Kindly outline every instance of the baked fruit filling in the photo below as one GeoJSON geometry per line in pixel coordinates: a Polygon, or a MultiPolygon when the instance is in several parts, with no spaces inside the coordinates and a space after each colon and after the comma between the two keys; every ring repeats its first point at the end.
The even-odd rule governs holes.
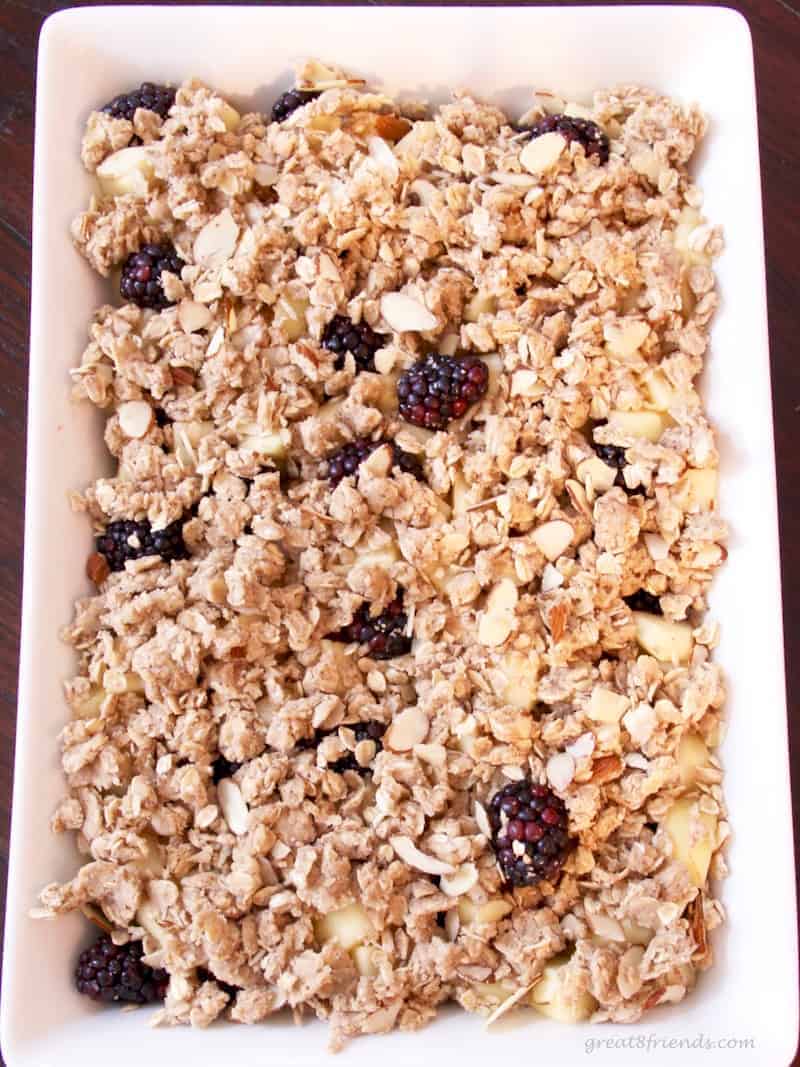
{"type": "Polygon", "coordinates": [[[727,823],[717,757],[724,692],[706,598],[727,534],[718,512],[717,446],[697,389],[717,300],[711,264],[722,244],[687,168],[707,125],[701,113],[647,89],[622,85],[579,103],[532,90],[527,114],[507,115],[461,90],[439,108],[395,98],[332,66],[310,60],[268,114],[240,113],[213,89],[191,80],[176,89],[146,83],[89,115],[81,155],[97,189],[71,229],[77,249],[109,285],[74,377],[74,396],[101,409],[114,470],[72,494],[94,535],[86,589],[64,634],[77,656],[60,748],[69,792],[53,817],[53,830],[73,833],[83,860],[73,878],[44,889],[38,916],[81,910],[103,930],[77,961],[76,989],[97,1001],[157,1005],[156,1023],[207,1025],[218,1017],[253,1024],[284,1008],[329,1020],[334,1049],[356,1035],[422,1027],[446,1000],[491,1017],[527,1008],[564,1022],[632,1022],[657,1005],[682,1000],[712,959],[709,935],[723,917],[711,881],[723,877],[727,823]]]}

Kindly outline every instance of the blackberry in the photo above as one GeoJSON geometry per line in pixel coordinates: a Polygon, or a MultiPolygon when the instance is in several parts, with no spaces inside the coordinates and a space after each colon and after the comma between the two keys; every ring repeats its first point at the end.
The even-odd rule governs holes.
{"type": "Polygon", "coordinates": [[[163,270],[180,276],[184,263],[170,243],[160,245],[147,244],[140,251],[130,254],[123,264],[120,283],[120,292],[123,299],[134,303],[140,307],[161,310],[174,304],[165,295],[161,277],[163,270]]]}
{"type": "Polygon", "coordinates": [[[389,444],[392,452],[392,466],[412,475],[420,481],[424,480],[424,472],[420,460],[415,456],[401,449],[394,443],[385,439],[374,441],[368,438],[361,438],[347,444],[329,457],[327,461],[327,476],[332,486],[336,486],[344,477],[355,474],[361,463],[365,461],[372,452],[382,445],[389,444]]]}
{"type": "Polygon", "coordinates": [[[149,521],[121,520],[111,522],[106,528],[105,532],[96,538],[96,550],[105,557],[112,572],[123,570],[127,561],[158,554],[164,562],[188,558],[188,553],[182,537],[183,519],[178,519],[161,530],[153,531],[149,521]],[[130,543],[133,538],[134,544],[130,543]]]}
{"type": "Polygon", "coordinates": [[[565,803],[548,788],[523,779],[509,784],[495,794],[490,804],[489,817],[492,832],[492,842],[501,872],[507,883],[512,887],[533,886],[545,879],[553,883],[557,881],[566,858],[576,842],[568,835],[568,818],[565,803]]]}
{"type": "Polygon", "coordinates": [[[243,763],[229,761],[224,756],[219,755],[212,765],[212,777],[214,784],[218,784],[223,779],[232,777],[241,767],[243,763]]]}
{"type": "Polygon", "coordinates": [[[408,422],[432,430],[443,430],[451,421],[463,415],[469,407],[484,396],[488,387],[489,373],[487,364],[476,356],[457,357],[432,353],[413,364],[398,380],[397,389],[400,416],[408,422]]]}
{"type": "Polygon", "coordinates": [[[659,615],[663,614],[659,598],[644,589],[639,589],[634,593],[623,598],[625,602],[632,611],[639,611],[659,615]]]}
{"type": "Polygon", "coordinates": [[[336,354],[335,369],[341,369],[344,365],[345,353],[349,351],[353,355],[358,372],[365,371],[375,371],[374,354],[385,344],[385,338],[376,332],[367,324],[363,322],[354,325],[348,317],[336,315],[325,327],[322,337],[322,347],[336,354]]]}
{"type": "Polygon", "coordinates": [[[532,139],[550,132],[559,132],[569,143],[576,141],[582,145],[587,157],[595,156],[600,164],[607,163],[609,158],[609,138],[594,121],[561,114],[563,115],[548,115],[531,126],[521,126],[521,130],[530,134],[532,139]]]}
{"type": "Polygon", "coordinates": [[[272,122],[282,122],[290,116],[295,110],[321,95],[320,91],[312,91],[293,89],[282,94],[273,105],[271,113],[272,122]]]}
{"type": "Polygon", "coordinates": [[[142,962],[143,948],[140,940],[120,946],[115,945],[107,935],[101,935],[94,944],[80,955],[75,972],[75,981],[78,992],[96,1001],[129,1003],[142,1005],[164,999],[169,979],[166,971],[152,968],[142,962]]]}
{"type": "Polygon", "coordinates": [[[411,638],[406,635],[407,615],[403,609],[403,592],[400,588],[397,596],[379,615],[371,617],[367,603],[361,605],[350,623],[335,634],[330,635],[330,639],[350,643],[358,643],[367,646],[367,654],[378,660],[384,660],[407,654],[411,648],[411,638]]]}
{"type": "Polygon", "coordinates": [[[176,90],[168,86],[145,82],[136,90],[117,96],[100,109],[115,118],[120,118],[132,121],[138,108],[143,108],[157,113],[162,119],[166,119],[169,111],[175,100],[176,90]]]}

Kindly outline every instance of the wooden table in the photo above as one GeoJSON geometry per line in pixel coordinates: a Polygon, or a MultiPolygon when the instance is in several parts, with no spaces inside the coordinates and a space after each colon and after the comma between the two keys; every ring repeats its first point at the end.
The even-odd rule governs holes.
{"type": "MultiPolygon", "coordinates": [[[[0,902],[4,905],[12,779],[22,567],[23,516],[34,95],[37,34],[45,17],[59,8],[83,5],[33,0],[0,0],[0,327],[0,513],[4,517],[0,527],[0,866],[0,902]]],[[[800,450],[795,454],[792,443],[800,418],[800,186],[800,0],[735,0],[727,6],[736,7],[748,17],[754,37],[759,97],[761,155],[765,202],[770,330],[783,558],[784,609],[792,765],[795,778],[800,774],[800,725],[791,714],[800,700],[800,625],[794,626],[794,614],[800,614],[800,558],[790,548],[800,542],[800,450]]],[[[800,821],[800,805],[795,803],[795,833],[800,821]]]]}

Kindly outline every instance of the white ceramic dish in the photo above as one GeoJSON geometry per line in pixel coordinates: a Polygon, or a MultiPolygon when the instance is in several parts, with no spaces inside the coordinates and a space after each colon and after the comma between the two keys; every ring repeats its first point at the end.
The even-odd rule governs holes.
{"type": "Polygon", "coordinates": [[[722,892],[730,920],[716,943],[716,965],[684,1004],[657,1011],[635,1027],[570,1027],[527,1016],[486,1032],[480,1019],[452,1010],[424,1032],[355,1041],[342,1056],[348,1064],[436,1064],[457,1048],[466,1067],[501,1059],[547,1065],[745,1063],[782,1067],[791,1061],[797,1034],[797,958],[773,448],[754,79],[749,31],[739,15],[720,8],[234,8],[139,7],[71,9],[48,20],[39,45],[25,584],[14,807],[2,1002],[2,1045],[8,1067],[85,1067],[112,1062],[118,1067],[158,1067],[183,1059],[198,1067],[226,1064],[318,1064],[326,1058],[326,1027],[315,1022],[298,1029],[284,1017],[257,1028],[217,1026],[206,1032],[148,1029],[146,1013],[98,1009],[71,991],[70,967],[87,934],[85,921],[75,916],[53,924],[32,921],[27,914],[42,884],[69,876],[77,859],[67,839],[49,835],[48,819],[63,790],[56,739],[66,717],[59,682],[71,672],[71,653],[57,638],[75,597],[89,592],[82,568],[91,543],[88,523],[70,513],[65,490],[85,484],[106,466],[99,418],[70,403],[67,370],[80,359],[88,319],[108,290],[70,246],[68,223],[85,202],[91,185],[77,158],[83,119],[92,106],[147,78],[176,82],[191,74],[262,110],[290,80],[290,62],[303,55],[326,56],[387,87],[442,98],[448,86],[463,85],[519,114],[530,86],[553,87],[578,100],[599,86],[634,80],[701,103],[713,120],[698,166],[709,217],[725,226],[727,250],[718,267],[722,307],[716,319],[704,391],[722,446],[722,507],[733,528],[729,560],[713,590],[713,610],[724,626],[719,658],[730,682],[730,731],[723,750],[734,836],[729,855],[731,875],[722,892]],[[699,1034],[712,1041],[745,1041],[750,1047],[699,1047],[699,1034]],[[588,1052],[587,1040],[629,1042],[588,1052]]]}

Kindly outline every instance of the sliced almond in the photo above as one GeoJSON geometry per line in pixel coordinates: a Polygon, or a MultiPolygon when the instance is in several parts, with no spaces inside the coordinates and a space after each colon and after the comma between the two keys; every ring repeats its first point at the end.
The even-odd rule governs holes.
{"type": "Polygon", "coordinates": [[[510,578],[504,578],[494,585],[487,598],[487,610],[492,613],[507,610],[512,610],[516,607],[518,600],[518,593],[516,585],[510,578]]]}
{"type": "Polygon", "coordinates": [[[200,230],[195,239],[193,251],[195,262],[205,268],[221,267],[232,256],[238,238],[239,228],[230,211],[226,208],[212,219],[200,230]]]}
{"type": "Polygon", "coordinates": [[[512,612],[506,611],[491,612],[487,611],[480,614],[478,626],[478,639],[480,643],[488,647],[496,647],[504,643],[511,633],[514,626],[514,617],[512,612]]]}
{"type": "Polygon", "coordinates": [[[368,145],[370,156],[384,174],[393,181],[399,177],[399,163],[390,146],[384,139],[378,136],[368,138],[368,145]]]}
{"type": "Polygon", "coordinates": [[[564,582],[564,577],[551,563],[547,563],[543,570],[541,579],[540,590],[543,594],[560,587],[564,582]]]}
{"type": "Polygon", "coordinates": [[[587,757],[594,751],[596,741],[593,733],[587,731],[581,735],[568,745],[566,750],[576,759],[587,757]]]}
{"type": "Polygon", "coordinates": [[[429,729],[429,722],[428,718],[422,709],[416,706],[412,706],[403,710],[395,717],[386,734],[384,740],[386,746],[395,751],[409,751],[416,745],[424,741],[429,729]]]}
{"type": "Polygon", "coordinates": [[[469,862],[460,865],[452,875],[442,875],[440,884],[443,892],[452,897],[460,896],[466,893],[475,886],[478,880],[478,870],[474,863],[469,862]]]}
{"type": "Polygon", "coordinates": [[[135,439],[143,437],[147,432],[152,422],[152,407],[145,401],[136,400],[123,403],[117,410],[121,430],[127,437],[135,439]]]}
{"type": "Polygon", "coordinates": [[[615,755],[602,756],[594,762],[593,766],[591,782],[596,785],[610,781],[620,777],[624,768],[623,763],[619,756],[615,755]]]}
{"type": "Polygon", "coordinates": [[[605,723],[618,723],[630,706],[628,698],[603,687],[598,687],[593,690],[590,698],[586,713],[593,721],[605,723]]]}
{"type": "Polygon", "coordinates": [[[643,539],[648,552],[652,560],[657,562],[668,558],[670,551],[668,543],[658,534],[651,532],[647,532],[643,534],[643,539]]]}
{"type": "Polygon", "coordinates": [[[567,751],[553,755],[549,758],[546,765],[546,772],[548,780],[554,789],[561,791],[567,788],[573,779],[575,771],[575,760],[567,751]]]}
{"type": "Polygon", "coordinates": [[[381,314],[389,326],[397,332],[428,331],[434,329],[438,323],[436,317],[418,300],[402,292],[385,293],[381,298],[380,305],[381,314]]]}
{"type": "Polygon", "coordinates": [[[531,535],[532,539],[543,554],[552,563],[560,557],[569,546],[572,540],[574,531],[571,525],[566,520],[556,519],[545,523],[534,530],[531,535]]]}
{"type": "Polygon", "coordinates": [[[232,778],[224,778],[217,784],[217,791],[220,807],[224,818],[231,832],[239,836],[249,832],[250,814],[249,810],[238,785],[232,778]]]}
{"type": "Polygon", "coordinates": [[[480,831],[487,839],[491,839],[492,833],[488,815],[484,806],[477,800],[474,806],[474,817],[480,831]]]}
{"type": "Polygon", "coordinates": [[[520,163],[530,173],[536,175],[542,174],[552,168],[557,162],[567,144],[566,140],[560,133],[553,131],[531,139],[520,152],[520,163]]]}
{"type": "Polygon", "coordinates": [[[452,865],[423,853],[416,847],[411,839],[405,836],[395,835],[388,839],[398,857],[411,866],[428,874],[441,876],[453,874],[456,868],[452,865]]]}

